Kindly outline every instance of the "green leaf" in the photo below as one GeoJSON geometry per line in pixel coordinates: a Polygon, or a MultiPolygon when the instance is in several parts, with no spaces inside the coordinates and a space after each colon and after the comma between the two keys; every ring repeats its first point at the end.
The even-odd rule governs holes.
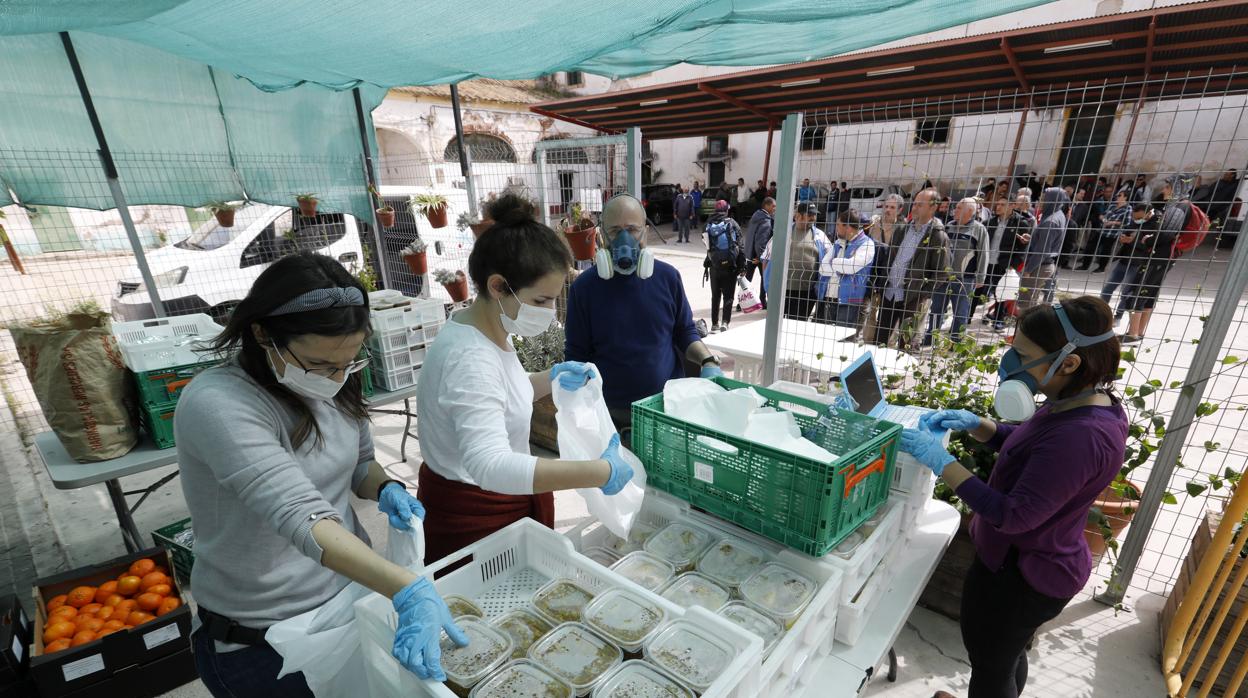
{"type": "Polygon", "coordinates": [[[1201,402],[1196,409],[1196,417],[1200,418],[1214,414],[1218,409],[1218,405],[1208,402],[1201,402]]]}
{"type": "Polygon", "coordinates": [[[1121,359],[1128,362],[1132,362],[1136,361],[1136,353],[1132,350],[1128,349],[1122,351],[1121,359]]]}
{"type": "Polygon", "coordinates": [[[1146,404],[1142,398],[1138,396],[1129,399],[1129,404],[1138,410],[1142,410],[1146,408],[1146,404]]]}
{"type": "Polygon", "coordinates": [[[1191,340],[1191,344],[1196,345],[1198,345],[1200,342],[1201,341],[1197,338],[1191,340]]]}
{"type": "Polygon", "coordinates": [[[1139,391],[1140,397],[1146,397],[1154,393],[1156,389],[1152,386],[1147,384],[1140,386],[1139,391]]]}
{"type": "Polygon", "coordinates": [[[1186,490],[1189,496],[1198,496],[1204,492],[1207,488],[1205,485],[1193,482],[1188,482],[1186,485],[1186,490]]]}
{"type": "MultiPolygon", "coordinates": [[[[1178,501],[1174,494],[1170,492],[1165,492],[1162,497],[1162,503],[1169,505],[1177,505],[1178,501]]],[[[1188,487],[1189,493],[1191,493],[1192,483],[1188,483],[1188,487]]]]}
{"type": "Polygon", "coordinates": [[[1146,382],[1150,385],[1155,388],[1159,388],[1162,386],[1162,382],[1158,379],[1152,379],[1146,382]]]}
{"type": "Polygon", "coordinates": [[[1182,381],[1174,380],[1169,385],[1169,389],[1177,389],[1182,385],[1182,381]]]}
{"type": "Polygon", "coordinates": [[[1208,440],[1204,442],[1204,447],[1207,452],[1212,452],[1217,451],[1220,447],[1220,442],[1214,442],[1208,440]]]}
{"type": "Polygon", "coordinates": [[[1131,386],[1124,387],[1124,395],[1127,397],[1133,397],[1137,394],[1137,389],[1131,386]]]}
{"type": "Polygon", "coordinates": [[[824,357],[824,353],[820,352],[816,354],[816,359],[821,361],[824,357]]]}
{"type": "Polygon", "coordinates": [[[1224,365],[1229,365],[1234,364],[1240,361],[1239,357],[1232,355],[1228,355],[1222,359],[1221,363],[1224,365]]]}

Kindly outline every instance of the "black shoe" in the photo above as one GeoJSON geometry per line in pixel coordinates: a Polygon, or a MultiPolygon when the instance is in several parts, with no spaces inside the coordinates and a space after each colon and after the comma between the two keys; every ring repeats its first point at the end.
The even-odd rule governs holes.
{"type": "Polygon", "coordinates": [[[1091,265],[1079,265],[1074,268],[1074,270],[1081,271],[1085,271],[1089,270],[1090,266],[1091,265]]]}
{"type": "Polygon", "coordinates": [[[1061,269],[1070,270],[1073,268],[1068,264],[1070,263],[1059,263],[1058,266],[1061,269]]]}
{"type": "Polygon", "coordinates": [[[1141,342],[1144,338],[1141,336],[1123,334],[1120,340],[1122,344],[1135,344],[1141,342]]]}

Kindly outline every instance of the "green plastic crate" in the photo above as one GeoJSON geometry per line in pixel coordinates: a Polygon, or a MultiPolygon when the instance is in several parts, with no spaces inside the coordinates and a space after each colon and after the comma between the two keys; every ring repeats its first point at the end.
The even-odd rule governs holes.
{"type": "Polygon", "coordinates": [[[176,536],[186,530],[192,528],[192,521],[189,517],[178,522],[159,528],[151,534],[155,545],[164,547],[171,552],[175,574],[181,584],[185,586],[189,585],[191,573],[194,562],[194,554],[192,548],[177,542],[176,536]]]}
{"type": "Polygon", "coordinates": [[[887,500],[902,428],[898,425],[838,409],[830,417],[830,427],[821,425],[816,416],[828,408],[823,403],[719,377],[715,381],[727,389],[752,387],[767,400],[768,406],[791,410],[804,434],[813,432],[814,442],[840,457],[826,464],[665,415],[662,393],[633,403],[632,449],[646,467],[648,484],[675,495],[698,508],[815,557],[825,555],[875,513],[887,500]]]}
{"type": "Polygon", "coordinates": [[[143,405],[140,410],[140,422],[152,438],[158,449],[167,449],[175,446],[173,420],[176,403],[168,403],[160,405],[143,405]]]}
{"type": "Polygon", "coordinates": [[[220,361],[209,361],[156,370],[137,372],[135,377],[142,403],[146,405],[160,405],[176,401],[183,390],[196,375],[208,368],[218,365],[220,361]]]}

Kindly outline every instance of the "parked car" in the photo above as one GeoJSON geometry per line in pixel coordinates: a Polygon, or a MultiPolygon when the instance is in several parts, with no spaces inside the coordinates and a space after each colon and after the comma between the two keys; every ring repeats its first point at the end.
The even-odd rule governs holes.
{"type": "MultiPolygon", "coordinates": [[[[246,295],[256,278],[271,264],[282,256],[297,251],[312,251],[333,257],[351,269],[363,261],[359,227],[352,215],[325,213],[310,218],[297,215],[291,208],[252,203],[237,209],[233,227],[224,228],[211,218],[183,240],[150,252],[146,258],[167,315],[207,313],[218,322],[225,321],[233,309],[246,295]]],[[[147,290],[137,266],[131,266],[119,280],[112,299],[112,314],[119,322],[154,318],[147,290]]]]}
{"type": "Polygon", "coordinates": [[[673,208],[675,199],[679,192],[679,186],[674,184],[657,183],[643,186],[643,204],[648,219],[656,225],[674,220],[673,208]]]}
{"type": "MultiPolygon", "coordinates": [[[[856,209],[861,215],[872,216],[882,211],[884,202],[887,196],[894,193],[900,195],[908,203],[910,197],[899,185],[883,183],[869,183],[867,184],[855,184],[849,188],[850,200],[850,208],[856,209]]],[[[905,206],[903,206],[903,214],[905,211],[905,206]]]]}

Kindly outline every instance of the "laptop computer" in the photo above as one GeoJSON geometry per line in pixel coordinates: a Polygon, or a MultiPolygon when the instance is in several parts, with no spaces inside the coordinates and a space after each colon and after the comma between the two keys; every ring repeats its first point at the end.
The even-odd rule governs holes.
{"type": "Polygon", "coordinates": [[[845,394],[850,398],[854,411],[878,419],[896,423],[908,428],[918,428],[920,417],[924,414],[935,411],[925,407],[892,405],[886,401],[880,377],[872,353],[867,351],[841,372],[838,378],[845,394]]]}

